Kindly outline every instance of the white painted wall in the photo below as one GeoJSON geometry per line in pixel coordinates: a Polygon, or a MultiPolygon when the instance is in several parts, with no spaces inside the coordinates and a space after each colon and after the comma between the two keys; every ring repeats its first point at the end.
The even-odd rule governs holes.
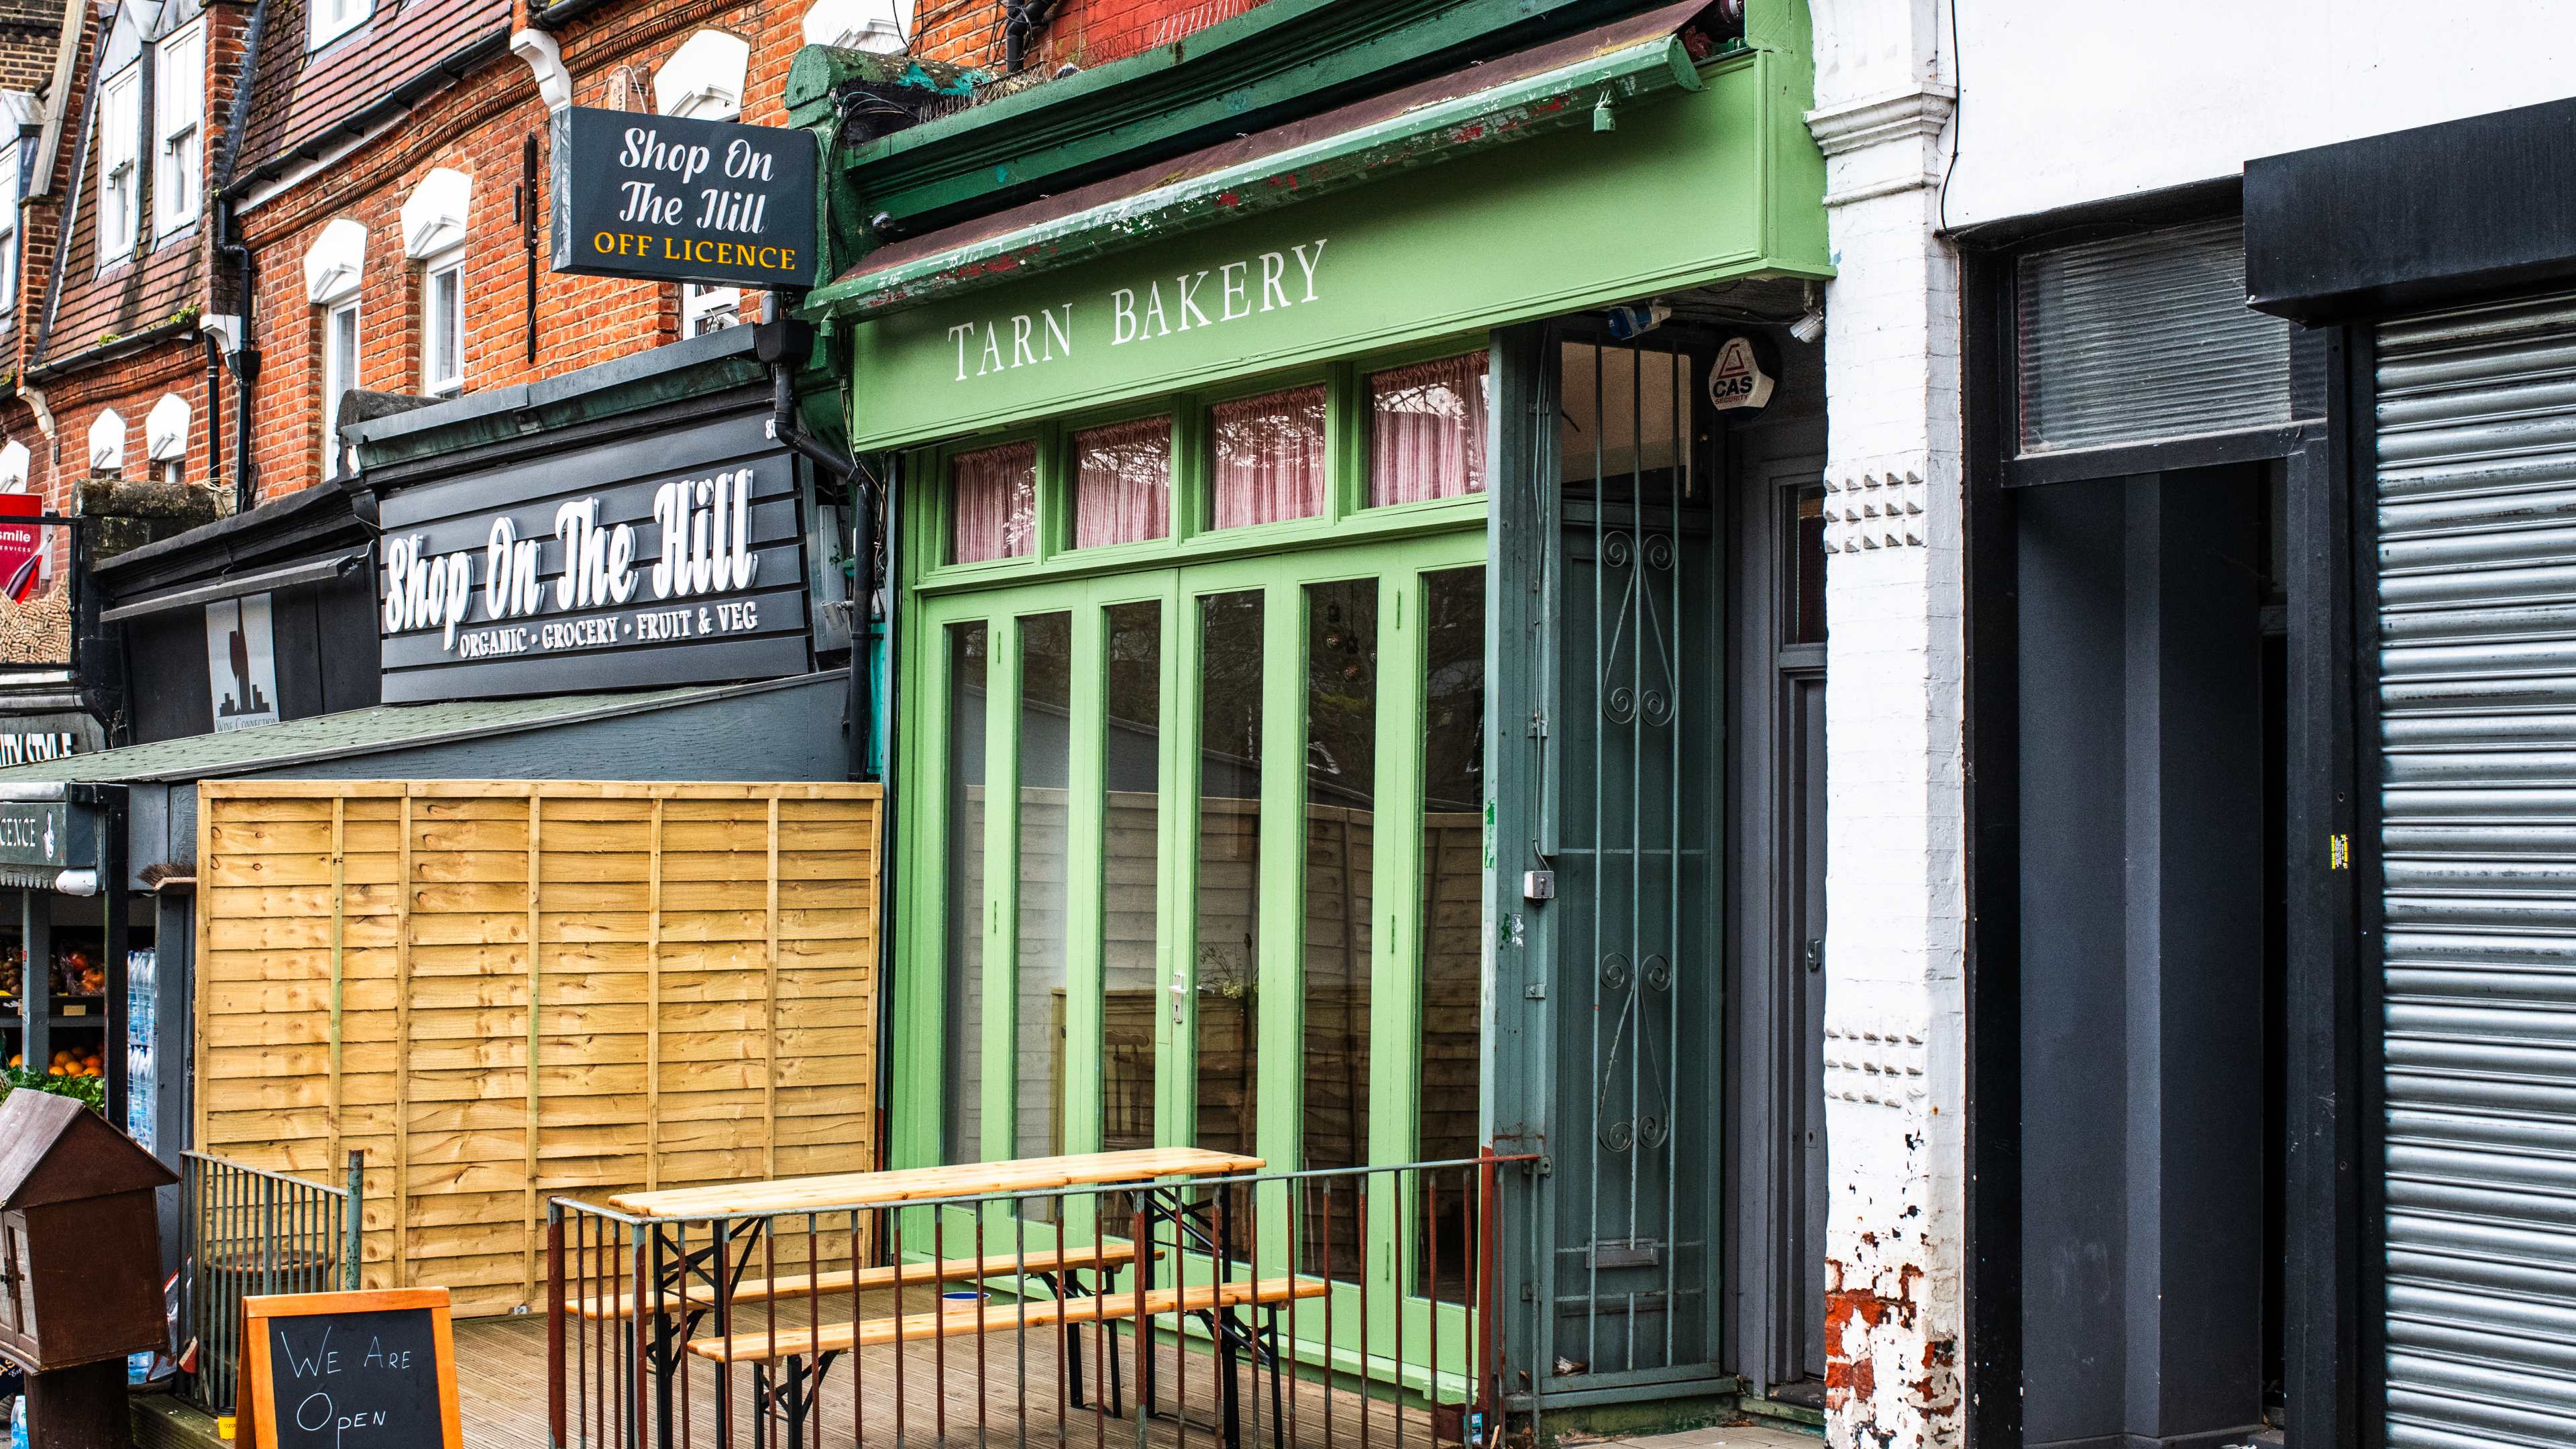
{"type": "Polygon", "coordinates": [[[2117,0],[1957,0],[1960,151],[1946,198],[1952,228],[2237,174],[2249,158],[2576,95],[2576,5],[2567,0],[2117,0]]]}

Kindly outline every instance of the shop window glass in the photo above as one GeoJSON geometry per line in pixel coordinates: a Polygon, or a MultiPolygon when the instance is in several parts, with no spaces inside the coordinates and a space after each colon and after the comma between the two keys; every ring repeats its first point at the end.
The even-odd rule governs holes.
{"type": "MultiPolygon", "coordinates": [[[[1015,859],[1017,887],[1015,1155],[1024,1158],[1065,1153],[1063,1108],[1067,1054],[1066,896],[1072,869],[1068,848],[1068,773],[1072,664],[1071,615],[1054,613],[1020,619],[1020,708],[1016,744],[1018,811],[1015,859]]],[[[1032,1202],[1035,1210],[1052,1211],[1042,1202],[1032,1202]]]]}
{"type": "MultiPolygon", "coordinates": [[[[1344,1168],[1369,1162],[1369,1077],[1377,693],[1378,583],[1372,578],[1308,587],[1307,723],[1303,1109],[1301,1169],[1344,1168]]],[[[1360,1268],[1362,1237],[1354,1193],[1335,1200],[1329,1263],[1313,1216],[1302,1260],[1333,1276],[1354,1278],[1360,1268]]]]}
{"type": "Polygon", "coordinates": [[[1825,529],[1824,490],[1821,485],[1807,485],[1796,490],[1788,522],[1789,537],[1784,540],[1789,566],[1788,629],[1784,644],[1818,644],[1826,641],[1826,557],[1823,547],[1825,529]]]}
{"type": "Polygon", "coordinates": [[[1249,1154],[1255,1146],[1258,1021],[1258,934],[1261,929],[1259,799],[1263,749],[1262,711],[1264,598],[1259,590],[1209,596],[1200,602],[1202,676],[1194,949],[1193,953],[1197,1106],[1194,1143],[1204,1149],[1249,1154]]]}
{"type": "Polygon", "coordinates": [[[1156,1021],[1163,996],[1157,974],[1161,941],[1159,829],[1160,811],[1161,605],[1146,602],[1108,607],[1105,770],[1104,937],[1103,1149],[1140,1149],[1156,1145],[1156,1021]]]}
{"type": "Polygon", "coordinates": [[[952,509],[951,563],[970,563],[1031,556],[1036,552],[1036,443],[1024,441],[958,454],[951,459],[952,509]]]}
{"type": "Polygon", "coordinates": [[[1698,497],[1692,446],[1693,365],[1685,354],[1657,349],[1568,342],[1561,345],[1558,431],[1561,478],[1575,495],[1660,502],[1690,502],[1698,497]]]}
{"type": "Polygon", "coordinates": [[[1377,506],[1465,496],[1485,490],[1485,463],[1487,354],[1481,352],[1377,372],[1368,377],[1370,416],[1370,505],[1377,506]]]}
{"type": "Polygon", "coordinates": [[[1320,516],[1324,510],[1326,479],[1326,390],[1321,384],[1213,405],[1209,412],[1212,439],[1210,527],[1224,529],[1320,516]]]}
{"type": "Polygon", "coordinates": [[[1074,470],[1074,547],[1085,548],[1169,538],[1172,429],[1170,418],[1152,418],[1079,431],[1072,435],[1074,470]]]}
{"type": "Polygon", "coordinates": [[[981,1161],[981,1073],[983,976],[985,771],[984,766],[985,718],[989,632],[985,623],[950,626],[949,756],[947,761],[948,935],[945,969],[946,1094],[944,1133],[948,1162],[981,1161]]]}
{"type": "MultiPolygon", "coordinates": [[[[1422,819],[1418,845],[1422,886],[1417,1149],[1424,1162],[1471,1158],[1477,1154],[1482,1053],[1481,975],[1483,758],[1485,727],[1485,583],[1483,569],[1469,568],[1426,575],[1422,819]]],[[[1435,1174],[1418,1203],[1421,1220],[1412,1260],[1421,1292],[1448,1301],[1464,1300],[1474,1231],[1474,1175],[1460,1172],[1435,1174]]]]}

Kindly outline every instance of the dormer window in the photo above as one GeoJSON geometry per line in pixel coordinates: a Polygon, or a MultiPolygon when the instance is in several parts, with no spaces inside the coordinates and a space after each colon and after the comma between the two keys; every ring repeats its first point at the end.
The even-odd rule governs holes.
{"type": "Polygon", "coordinates": [[[318,50],[366,21],[372,14],[372,0],[312,0],[308,16],[308,51],[318,50]]]}
{"type": "Polygon", "coordinates": [[[101,190],[97,230],[99,267],[106,268],[127,260],[137,245],[140,217],[141,66],[135,63],[107,81],[101,93],[98,144],[101,190]]]}
{"type": "Polygon", "coordinates": [[[14,142],[0,149],[0,316],[14,309],[19,283],[18,259],[20,180],[22,150],[20,143],[14,142]]]}
{"type": "Polygon", "coordinates": [[[156,235],[165,238],[197,221],[203,203],[202,130],[206,24],[199,18],[164,38],[154,48],[155,173],[154,202],[156,235]]]}

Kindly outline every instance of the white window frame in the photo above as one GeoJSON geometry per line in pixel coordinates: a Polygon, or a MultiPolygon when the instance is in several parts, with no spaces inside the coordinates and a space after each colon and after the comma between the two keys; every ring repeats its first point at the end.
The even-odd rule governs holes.
{"type": "Polygon", "coordinates": [[[19,239],[20,182],[22,154],[20,141],[12,141],[0,148],[0,317],[14,311],[20,280],[18,243],[19,239]]]}
{"type": "Polygon", "coordinates": [[[138,59],[102,85],[97,146],[100,181],[100,201],[96,232],[99,267],[103,270],[129,260],[139,241],[142,161],[139,155],[143,125],[141,94],[142,67],[138,59]]]}
{"type": "Polygon", "coordinates": [[[358,298],[353,295],[324,307],[319,375],[323,449],[321,477],[326,481],[340,477],[343,464],[342,447],[335,428],[341,397],[359,386],[359,367],[363,357],[363,340],[358,298]],[[343,343],[341,322],[346,318],[348,339],[343,343]]]}
{"type": "Polygon", "coordinates": [[[184,464],[193,418],[193,410],[185,398],[176,393],[165,393],[148,412],[145,423],[148,460],[156,477],[169,481],[180,481],[180,471],[184,464]]]}
{"type": "Polygon", "coordinates": [[[659,114],[687,119],[726,121],[738,119],[747,82],[750,47],[748,41],[724,31],[704,28],[691,34],[655,72],[653,83],[655,107],[659,114]]]}
{"type": "Polygon", "coordinates": [[[164,239],[198,222],[203,206],[203,124],[206,21],[201,16],[163,38],[154,46],[154,217],[156,239],[164,239]]]}
{"type": "Polygon", "coordinates": [[[121,472],[129,431],[120,413],[110,408],[103,411],[93,422],[87,433],[87,458],[91,473],[121,472]]]}
{"type": "Polygon", "coordinates": [[[312,0],[308,12],[308,52],[317,51],[370,19],[373,11],[373,0],[312,0]]]}
{"type": "Polygon", "coordinates": [[[744,315],[744,289],[732,286],[706,286],[684,282],[681,297],[682,337],[695,337],[737,326],[754,319],[744,315]]]}
{"type": "Polygon", "coordinates": [[[801,28],[805,43],[855,49],[881,54],[901,52],[908,47],[914,7],[913,0],[818,0],[803,13],[801,28]]]}
{"type": "Polygon", "coordinates": [[[466,329],[464,299],[465,248],[459,246],[425,260],[421,286],[421,384],[424,394],[443,397],[456,395],[463,390],[466,329]],[[452,279],[453,289],[448,305],[442,310],[438,296],[441,279],[452,279]],[[438,363],[442,341],[452,343],[452,365],[443,371],[438,363]]]}

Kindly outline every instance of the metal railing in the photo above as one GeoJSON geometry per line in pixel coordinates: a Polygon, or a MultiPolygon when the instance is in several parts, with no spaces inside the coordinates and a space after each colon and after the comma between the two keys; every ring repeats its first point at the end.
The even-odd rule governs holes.
{"type": "Polygon", "coordinates": [[[348,1152],[344,1185],[323,1184],[193,1151],[182,1153],[182,1356],[189,1399],[212,1414],[232,1413],[241,1353],[241,1299],[252,1296],[356,1289],[359,1285],[364,1192],[363,1153],[348,1152]]]}
{"type": "Polygon", "coordinates": [[[1506,1368],[1496,1297],[1503,1172],[1531,1170],[1537,1158],[1487,1156],[1453,1161],[932,1199],[899,1204],[647,1218],[558,1197],[548,1204],[550,1441],[558,1449],[803,1449],[809,1445],[1079,1444],[1161,1449],[1312,1445],[1381,1449],[1498,1444],[1506,1368]]]}

